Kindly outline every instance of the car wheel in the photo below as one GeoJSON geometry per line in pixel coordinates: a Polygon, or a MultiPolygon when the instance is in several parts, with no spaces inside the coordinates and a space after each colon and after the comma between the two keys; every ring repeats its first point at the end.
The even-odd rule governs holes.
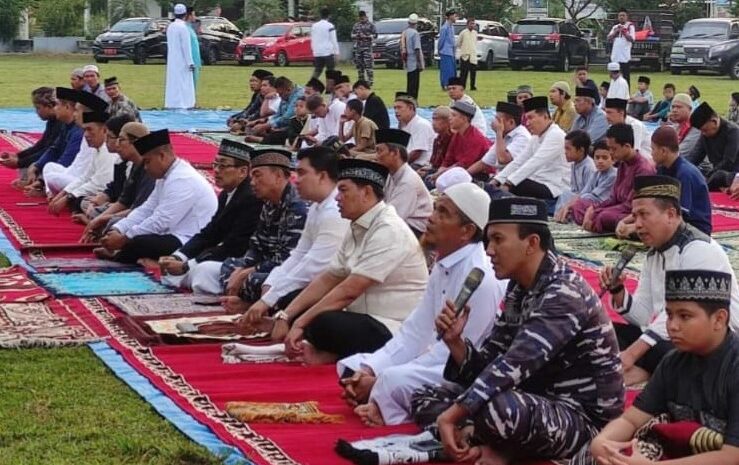
{"type": "Polygon", "coordinates": [[[728,73],[729,77],[733,80],[735,80],[739,79],[739,57],[736,57],[730,64],[728,69],[728,73]]]}
{"type": "Polygon", "coordinates": [[[569,71],[570,66],[570,62],[569,55],[565,52],[559,64],[559,71],[565,71],[563,72],[569,71]]]}
{"type": "Polygon", "coordinates": [[[134,64],[141,65],[145,64],[147,59],[146,50],[142,47],[141,46],[136,48],[134,52],[134,56],[133,60],[134,64]]]}
{"type": "Polygon", "coordinates": [[[95,55],[94,59],[96,63],[100,63],[103,64],[108,63],[108,59],[103,58],[96,56],[95,55]]]}
{"type": "Polygon", "coordinates": [[[289,65],[289,62],[288,57],[285,51],[280,51],[278,54],[276,64],[278,66],[285,66],[285,67],[289,65]]]}
{"type": "Polygon", "coordinates": [[[212,46],[207,49],[206,58],[204,64],[209,65],[214,65],[218,63],[219,58],[217,49],[212,46]]]}
{"type": "Polygon", "coordinates": [[[484,68],[488,70],[492,69],[494,65],[494,54],[492,50],[490,50],[487,55],[486,58],[484,65],[484,68]]]}

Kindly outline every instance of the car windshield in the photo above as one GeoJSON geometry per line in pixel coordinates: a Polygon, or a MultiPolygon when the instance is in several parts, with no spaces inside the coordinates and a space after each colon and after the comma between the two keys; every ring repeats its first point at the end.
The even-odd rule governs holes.
{"type": "Polygon", "coordinates": [[[120,21],[113,26],[110,30],[110,32],[143,32],[148,24],[148,21],[120,21]]]}
{"type": "Polygon", "coordinates": [[[519,23],[514,25],[513,32],[521,34],[550,34],[557,31],[555,29],[555,24],[551,23],[526,22],[524,23],[519,23]]]}
{"type": "MultiPolygon", "coordinates": [[[[452,27],[454,27],[454,31],[455,35],[457,35],[461,33],[467,27],[466,24],[456,24],[452,27]]],[[[475,30],[479,32],[479,25],[475,23],[475,30]]]]}
{"type": "Polygon", "coordinates": [[[290,25],[263,25],[253,32],[250,36],[257,37],[279,37],[284,35],[292,26],[290,25]]]}
{"type": "Polygon", "coordinates": [[[380,34],[399,34],[408,27],[407,21],[403,20],[397,20],[395,21],[380,21],[375,24],[377,33],[380,34]]]}
{"type": "Polygon", "coordinates": [[[719,22],[688,22],[684,27],[684,28],[680,35],[680,39],[702,38],[727,37],[728,35],[728,24],[719,22]]]}

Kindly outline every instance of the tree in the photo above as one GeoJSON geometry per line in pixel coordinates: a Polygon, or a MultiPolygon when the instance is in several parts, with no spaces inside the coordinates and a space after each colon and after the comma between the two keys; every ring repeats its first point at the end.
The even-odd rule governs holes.
{"type": "Polygon", "coordinates": [[[351,30],[354,24],[357,20],[358,11],[353,0],[309,0],[305,3],[310,6],[311,15],[316,18],[320,18],[320,10],[325,7],[329,9],[330,13],[330,18],[332,22],[336,27],[338,39],[342,41],[350,40],[351,30]]]}
{"type": "Polygon", "coordinates": [[[47,36],[83,36],[83,16],[81,13],[85,8],[85,0],[38,0],[35,6],[35,17],[38,23],[47,36]]]}
{"type": "Polygon", "coordinates": [[[0,40],[8,41],[15,38],[20,24],[20,16],[24,9],[29,6],[29,0],[0,0],[0,40]]]}
{"type": "Polygon", "coordinates": [[[374,19],[391,18],[403,18],[408,17],[411,13],[415,13],[422,17],[431,18],[438,14],[438,10],[434,2],[426,0],[374,0],[374,19]]]}
{"type": "Polygon", "coordinates": [[[109,9],[110,7],[109,13],[110,23],[114,24],[122,19],[133,17],[139,17],[148,15],[148,10],[145,3],[145,0],[110,0],[109,9]]]}
{"type": "Polygon", "coordinates": [[[286,17],[287,13],[283,3],[275,0],[249,0],[246,5],[245,12],[245,22],[252,31],[263,24],[282,20],[286,17]]]}
{"type": "Polygon", "coordinates": [[[566,15],[574,21],[577,22],[587,19],[594,15],[598,11],[599,3],[603,3],[595,0],[558,0],[555,2],[564,8],[566,15]]]}
{"type": "Polygon", "coordinates": [[[473,17],[479,19],[490,19],[500,21],[511,16],[515,7],[513,0],[460,0],[457,2],[465,17],[473,17]]]}

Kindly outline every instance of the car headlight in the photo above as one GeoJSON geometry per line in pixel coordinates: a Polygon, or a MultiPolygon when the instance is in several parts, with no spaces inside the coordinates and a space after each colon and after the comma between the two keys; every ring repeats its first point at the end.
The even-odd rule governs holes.
{"type": "Polygon", "coordinates": [[[399,39],[397,40],[390,40],[386,42],[386,46],[394,46],[399,45],[399,39]]]}
{"type": "Polygon", "coordinates": [[[709,55],[708,53],[709,58],[722,54],[734,47],[735,44],[731,43],[727,43],[725,44],[719,44],[714,46],[709,49],[709,55]]]}
{"type": "Polygon", "coordinates": [[[675,46],[677,47],[673,47],[671,51],[672,54],[676,54],[680,55],[684,54],[684,48],[681,46],[675,46]]]}

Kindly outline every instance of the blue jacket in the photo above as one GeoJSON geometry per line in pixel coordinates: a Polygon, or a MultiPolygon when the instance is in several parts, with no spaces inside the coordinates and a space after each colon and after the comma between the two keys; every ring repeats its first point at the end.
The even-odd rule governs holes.
{"type": "Polygon", "coordinates": [[[298,98],[304,95],[304,91],[302,87],[295,87],[287,99],[282,99],[277,112],[274,116],[270,117],[269,122],[274,128],[286,128],[290,120],[295,114],[295,109],[298,98]]]}
{"type": "Polygon", "coordinates": [[[73,122],[65,125],[54,144],[50,147],[44,153],[34,164],[40,173],[47,162],[55,162],[66,167],[70,165],[75,158],[80,149],[83,135],[83,129],[73,122]]]}

